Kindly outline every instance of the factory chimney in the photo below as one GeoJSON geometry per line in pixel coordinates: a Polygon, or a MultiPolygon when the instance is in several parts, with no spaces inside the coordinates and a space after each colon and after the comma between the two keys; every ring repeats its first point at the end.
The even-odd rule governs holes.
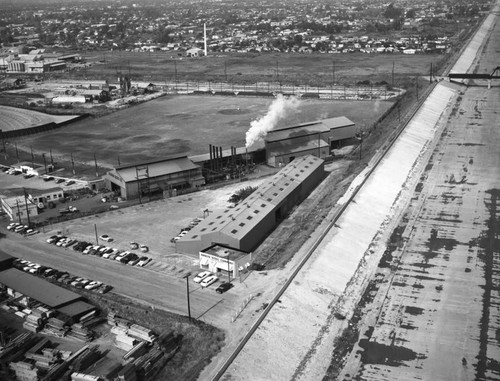
{"type": "Polygon", "coordinates": [[[204,23],[204,52],[205,58],[208,54],[207,47],[207,42],[206,27],[206,23],[204,23]]]}

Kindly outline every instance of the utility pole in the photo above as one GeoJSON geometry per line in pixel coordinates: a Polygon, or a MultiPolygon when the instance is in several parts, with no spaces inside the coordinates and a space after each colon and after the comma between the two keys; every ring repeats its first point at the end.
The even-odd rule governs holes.
{"type": "Polygon", "coordinates": [[[191,319],[190,302],[189,282],[189,276],[192,274],[188,273],[184,278],[186,279],[187,295],[187,299],[188,315],[190,321],[191,319]]]}
{"type": "Polygon", "coordinates": [[[392,80],[391,87],[394,87],[394,75],[395,65],[395,61],[393,61],[392,70],[392,80]]]}
{"type": "Polygon", "coordinates": [[[48,173],[47,166],[46,162],[45,153],[42,153],[43,161],[44,161],[45,173],[46,174],[48,173]]]}
{"type": "Polygon", "coordinates": [[[71,154],[72,171],[73,175],[75,175],[76,171],[75,173],[75,168],[73,156],[73,154],[71,151],[70,156],[71,154]]]}
{"type": "Polygon", "coordinates": [[[94,151],[94,157],[95,167],[96,173],[96,177],[99,177],[98,168],[97,160],[96,158],[96,154],[94,151]]]}
{"type": "Polygon", "coordinates": [[[30,146],[31,155],[31,159],[32,167],[34,167],[34,156],[32,146],[30,146]]]}
{"type": "Polygon", "coordinates": [[[418,85],[418,76],[416,76],[415,79],[416,96],[417,101],[419,100],[418,85]]]}
{"type": "Polygon", "coordinates": [[[99,244],[98,237],[97,227],[95,223],[94,225],[95,231],[96,245],[97,245],[99,244]]]}
{"type": "Polygon", "coordinates": [[[27,200],[27,195],[26,190],[23,186],[23,191],[25,200],[25,204],[27,216],[28,227],[32,226],[31,225],[29,215],[29,210],[27,200]]]}
{"type": "Polygon", "coordinates": [[[231,278],[230,263],[229,257],[230,257],[229,253],[228,252],[227,259],[227,264],[228,276],[228,280],[229,284],[231,282],[231,278]]]}
{"type": "Polygon", "coordinates": [[[430,72],[429,79],[429,83],[432,83],[433,77],[433,65],[431,61],[430,66],[430,72]]]}
{"type": "Polygon", "coordinates": [[[276,64],[276,77],[278,83],[279,81],[279,64],[277,59],[276,64]]]}
{"type": "Polygon", "coordinates": [[[19,200],[17,199],[16,198],[16,203],[17,209],[18,219],[20,224],[22,223],[21,220],[21,216],[19,204],[19,200]]]}
{"type": "Polygon", "coordinates": [[[121,165],[120,162],[120,157],[121,156],[117,155],[117,159],[119,167],[121,165]]]}
{"type": "Polygon", "coordinates": [[[52,150],[51,149],[49,150],[50,154],[51,162],[52,170],[54,170],[54,163],[52,154],[52,150]]]}
{"type": "Polygon", "coordinates": [[[15,142],[16,155],[18,163],[19,163],[19,154],[17,144],[17,142],[15,142]]]}
{"type": "Polygon", "coordinates": [[[224,63],[224,70],[225,80],[227,83],[227,60],[225,60],[224,63]]]}

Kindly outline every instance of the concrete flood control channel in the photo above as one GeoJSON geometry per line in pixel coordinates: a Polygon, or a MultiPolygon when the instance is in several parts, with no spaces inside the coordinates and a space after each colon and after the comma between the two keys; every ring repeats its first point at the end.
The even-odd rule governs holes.
{"type": "MultiPolygon", "coordinates": [[[[322,365],[323,369],[318,371],[316,360],[312,354],[331,350],[330,344],[326,344],[335,329],[330,328],[332,322],[329,316],[333,314],[332,309],[343,293],[347,285],[352,286],[348,291],[349,295],[342,300],[348,305],[356,302],[356,289],[361,286],[353,276],[357,271],[360,262],[383,223],[392,213],[391,209],[407,179],[412,173],[414,166],[434,137],[442,111],[455,95],[455,91],[444,85],[438,85],[356,196],[354,202],[349,205],[333,229],[329,232],[307,264],[280,298],[279,308],[272,309],[266,318],[226,372],[233,379],[244,379],[250,375],[257,379],[300,379],[314,368],[315,375],[325,374],[327,362],[322,365]],[[289,312],[294,310],[294,319],[290,319],[289,312]],[[253,367],[254,363],[259,363],[259,368],[253,367]],[[317,290],[324,290],[320,296],[317,290]]],[[[352,184],[360,184],[369,171],[364,171],[352,184]]]]}

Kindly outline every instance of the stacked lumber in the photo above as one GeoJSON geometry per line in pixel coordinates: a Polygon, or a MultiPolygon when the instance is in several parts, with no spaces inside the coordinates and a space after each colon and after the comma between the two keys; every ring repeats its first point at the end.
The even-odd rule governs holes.
{"type": "Polygon", "coordinates": [[[26,332],[17,336],[8,343],[0,354],[0,359],[6,362],[14,362],[19,361],[23,358],[26,351],[35,344],[38,340],[34,334],[26,332]]]}
{"type": "Polygon", "coordinates": [[[147,380],[152,378],[161,370],[168,359],[160,349],[155,347],[150,351],[146,354],[135,360],[133,363],[140,371],[141,374],[143,374],[143,379],[147,380]]]}
{"type": "Polygon", "coordinates": [[[81,317],[79,320],[80,323],[84,322],[93,318],[94,318],[95,315],[97,311],[96,309],[95,309],[81,317]]]}
{"type": "Polygon", "coordinates": [[[9,366],[15,373],[17,380],[22,381],[34,381],[40,379],[38,374],[39,370],[31,364],[26,362],[18,361],[20,362],[10,362],[9,366]]]}
{"type": "Polygon", "coordinates": [[[115,346],[127,352],[133,349],[133,347],[137,344],[137,340],[125,334],[118,334],[115,339],[115,346]]]}
{"type": "Polygon", "coordinates": [[[78,373],[83,371],[96,362],[97,362],[102,355],[97,349],[97,347],[87,347],[85,350],[81,351],[79,355],[75,359],[73,365],[73,371],[78,373]]]}
{"type": "Polygon", "coordinates": [[[28,352],[24,355],[28,359],[34,360],[36,365],[39,369],[48,370],[56,363],[59,362],[59,354],[57,350],[47,348],[43,350],[42,349],[41,353],[28,352]]]}
{"type": "Polygon", "coordinates": [[[52,317],[47,320],[46,327],[51,329],[55,331],[64,332],[68,331],[68,327],[65,321],[58,319],[54,317],[52,317]]]}
{"type": "Polygon", "coordinates": [[[118,373],[123,367],[119,362],[109,359],[111,358],[103,357],[99,360],[89,368],[85,370],[86,373],[93,376],[97,376],[107,381],[114,381],[118,374],[118,373]]]}
{"type": "Polygon", "coordinates": [[[151,343],[156,340],[156,334],[151,330],[137,324],[132,324],[128,330],[127,333],[128,335],[144,341],[150,342],[151,343]]]}
{"type": "Polygon", "coordinates": [[[90,341],[92,341],[93,337],[93,332],[86,328],[81,324],[80,323],[76,323],[71,326],[71,329],[67,335],[83,342],[90,341]]]}
{"type": "Polygon", "coordinates": [[[39,332],[43,328],[45,321],[42,317],[42,313],[39,313],[37,310],[31,310],[30,313],[25,316],[25,320],[23,323],[23,328],[30,331],[35,333],[39,332]],[[35,311],[37,311],[38,312],[32,313],[35,311]]]}
{"type": "Polygon", "coordinates": [[[80,323],[83,327],[87,328],[91,328],[96,326],[100,324],[106,320],[106,318],[102,317],[92,317],[89,319],[84,320],[86,321],[80,321],[80,323]]]}
{"type": "Polygon", "coordinates": [[[147,347],[147,343],[143,341],[142,341],[137,344],[122,357],[126,360],[130,358],[135,359],[143,355],[147,352],[148,348],[147,347]]]}
{"type": "Polygon", "coordinates": [[[101,379],[100,377],[87,374],[83,373],[74,372],[72,373],[71,374],[71,380],[74,381],[100,381],[101,379]]]}
{"type": "Polygon", "coordinates": [[[66,362],[61,362],[63,363],[55,364],[50,367],[47,373],[41,380],[44,381],[58,381],[67,379],[62,375],[68,370],[69,366],[66,362]]]}
{"type": "Polygon", "coordinates": [[[126,319],[120,317],[114,313],[113,312],[109,312],[107,316],[107,320],[109,325],[123,328],[128,329],[132,323],[126,319]]]}
{"type": "Polygon", "coordinates": [[[125,365],[125,366],[118,374],[117,380],[122,381],[136,381],[137,377],[136,368],[134,364],[128,363],[130,364],[125,365]]]}

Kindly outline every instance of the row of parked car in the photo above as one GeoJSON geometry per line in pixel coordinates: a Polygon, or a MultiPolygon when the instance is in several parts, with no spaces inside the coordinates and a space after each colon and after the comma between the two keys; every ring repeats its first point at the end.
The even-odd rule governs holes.
{"type": "Polygon", "coordinates": [[[198,217],[196,218],[190,222],[188,226],[180,230],[179,234],[175,237],[170,240],[170,242],[174,243],[184,236],[185,235],[194,227],[200,223],[203,219],[198,217]]]}
{"type": "Polygon", "coordinates": [[[72,275],[67,272],[60,271],[55,269],[32,262],[18,258],[16,258],[13,263],[14,267],[31,274],[36,275],[77,288],[82,289],[91,290],[98,293],[104,294],[111,290],[113,287],[102,282],[84,278],[72,275]]]}
{"type": "Polygon", "coordinates": [[[106,259],[115,260],[121,263],[136,266],[143,267],[151,261],[151,258],[144,256],[140,256],[129,251],[125,251],[103,245],[96,245],[86,241],[80,241],[69,238],[61,234],[57,234],[47,238],[46,242],[61,247],[67,248],[72,247],[73,250],[81,253],[84,255],[95,255],[106,259]]]}
{"type": "Polygon", "coordinates": [[[10,223],[7,227],[8,230],[27,236],[37,234],[39,233],[39,230],[31,228],[27,225],[24,225],[20,223],[14,222],[10,223]]]}
{"type": "MultiPolygon", "coordinates": [[[[199,283],[201,287],[208,287],[216,282],[220,279],[216,275],[209,271],[203,271],[196,275],[193,279],[194,283],[199,283]]],[[[216,288],[216,292],[221,294],[227,291],[234,286],[229,282],[223,282],[216,288]]]]}

